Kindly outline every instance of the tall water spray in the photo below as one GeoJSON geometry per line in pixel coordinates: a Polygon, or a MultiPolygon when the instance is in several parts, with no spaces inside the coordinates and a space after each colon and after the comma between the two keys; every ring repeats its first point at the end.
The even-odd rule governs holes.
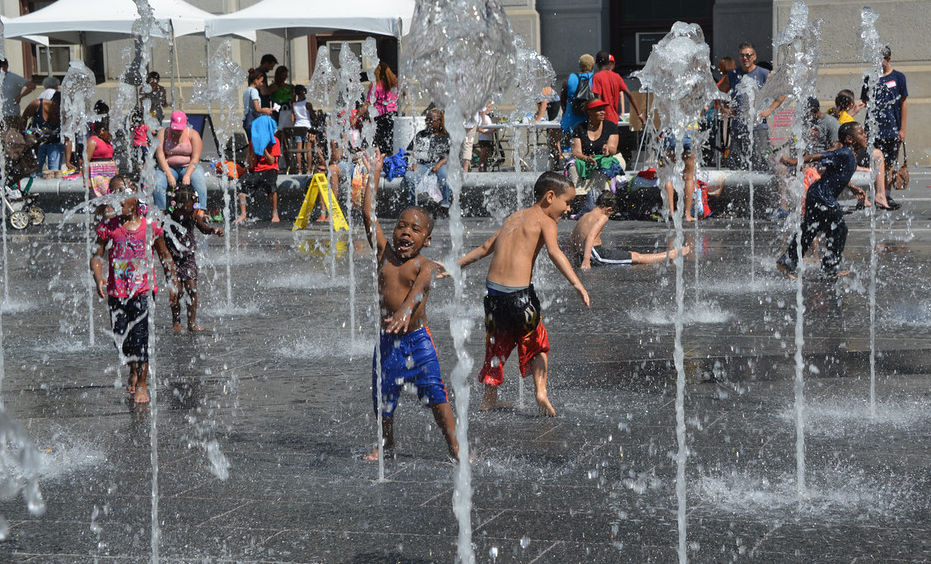
{"type": "Polygon", "coordinates": [[[461,193],[462,173],[460,155],[465,133],[460,124],[480,110],[494,91],[507,81],[505,73],[512,68],[515,53],[510,24],[498,0],[419,0],[416,4],[409,42],[411,47],[406,69],[407,75],[416,76],[438,106],[446,110],[446,123],[451,124],[448,184],[452,192],[449,227],[451,239],[451,251],[446,263],[455,284],[453,312],[450,316],[450,328],[457,356],[457,363],[451,374],[456,400],[457,427],[456,432],[459,445],[459,457],[453,499],[453,509],[459,524],[458,559],[468,564],[475,561],[471,538],[471,472],[468,437],[469,379],[473,361],[464,346],[471,330],[472,323],[463,306],[464,277],[456,262],[463,250],[463,226],[461,218],[461,193]]]}
{"type": "MultiPolygon", "coordinates": [[[[804,192],[802,188],[803,164],[801,157],[805,150],[810,135],[803,110],[806,99],[814,95],[820,57],[820,20],[809,23],[807,5],[801,1],[793,3],[787,25],[774,40],[774,49],[777,53],[777,67],[770,76],[761,92],[762,103],[781,95],[790,96],[797,106],[792,128],[798,160],[796,175],[790,186],[795,189],[789,191],[796,199],[793,212],[797,233],[801,233],[804,192]]],[[[804,363],[803,355],[804,341],[804,319],[805,307],[803,295],[803,284],[805,260],[798,260],[799,273],[796,280],[795,371],[794,387],[795,403],[796,457],[797,490],[800,500],[806,496],[804,363]]],[[[801,259],[801,236],[796,241],[798,255],[801,259]]]]}
{"type": "MultiPolygon", "coordinates": [[[[663,167],[661,185],[671,180],[680,202],[684,202],[682,142],[688,124],[698,118],[704,107],[712,100],[721,96],[710,73],[708,63],[710,51],[699,25],[676,22],[669,33],[654,47],[643,70],[636,73],[644,87],[653,92],[663,127],[676,138],[674,165],[663,167]]],[[[686,467],[687,453],[684,405],[685,384],[684,353],[681,340],[683,327],[684,303],[683,262],[682,254],[684,205],[680,205],[678,212],[672,213],[675,230],[676,302],[674,361],[677,373],[675,410],[676,414],[677,455],[676,490],[678,506],[677,516],[678,532],[678,557],[680,562],[686,562],[686,467]]],[[[666,202],[671,211],[673,202],[666,202]]]]}
{"type": "MultiPolygon", "coordinates": [[[[229,173],[226,169],[226,163],[236,159],[235,155],[226,153],[228,147],[234,152],[230,141],[241,126],[240,101],[239,93],[241,85],[247,81],[245,71],[233,60],[231,42],[228,38],[221,43],[207,61],[205,82],[194,86],[194,99],[206,103],[208,115],[214,110],[219,110],[213,123],[217,137],[221,166],[218,171],[223,192],[223,207],[224,229],[226,233],[230,233],[230,216],[234,213],[229,173]]],[[[227,308],[232,308],[231,237],[224,237],[226,277],[226,292],[227,308]]]]}
{"type": "MultiPolygon", "coordinates": [[[[866,120],[866,126],[869,136],[868,147],[873,147],[877,129],[876,119],[878,99],[876,89],[881,87],[879,80],[882,74],[883,46],[875,25],[879,15],[869,7],[864,7],[861,12],[860,48],[863,60],[870,65],[867,76],[871,90],[870,94],[866,120]]],[[[873,189],[873,205],[870,215],[870,271],[869,294],[870,346],[870,386],[869,408],[872,419],[876,417],[876,358],[875,335],[876,300],[876,282],[878,263],[876,247],[876,179],[878,172],[873,158],[870,158],[870,184],[873,189]]]]}
{"type": "MultiPolygon", "coordinates": [[[[325,126],[325,138],[328,145],[324,154],[330,155],[334,148],[333,142],[340,138],[339,111],[336,106],[339,99],[333,101],[332,94],[338,90],[338,75],[332,65],[328,47],[324,46],[318,50],[315,70],[308,89],[308,97],[318,108],[322,108],[327,114],[325,126]]],[[[336,268],[335,263],[336,240],[332,212],[336,200],[333,194],[333,174],[328,170],[327,175],[328,186],[332,189],[327,191],[328,205],[330,209],[330,219],[328,223],[330,239],[329,254],[330,276],[335,277],[336,268]]]]}
{"type": "MultiPolygon", "coordinates": [[[[514,172],[522,172],[521,153],[523,148],[519,124],[529,115],[530,117],[528,125],[533,121],[544,88],[553,85],[556,77],[549,60],[537,52],[526,47],[523,38],[515,34],[514,39],[515,61],[508,89],[502,94],[502,100],[514,105],[509,120],[512,124],[513,156],[514,172]]],[[[523,208],[523,193],[526,187],[519,175],[516,185],[516,208],[523,208]]]]}
{"type": "MultiPolygon", "coordinates": [[[[93,103],[96,90],[96,82],[94,76],[82,61],[70,61],[68,70],[61,83],[61,132],[63,137],[71,140],[74,145],[85,136],[86,124],[93,115],[93,103]]],[[[94,295],[95,290],[90,279],[86,279],[88,326],[88,342],[92,347],[95,343],[95,333],[93,309],[94,295]]],[[[84,208],[86,216],[84,224],[85,252],[85,260],[90,263],[91,247],[89,200],[89,191],[85,190],[84,208]]],[[[85,177],[87,173],[87,159],[83,159],[85,177]]]]}
{"type": "MultiPolygon", "coordinates": [[[[158,347],[158,339],[154,324],[156,310],[154,297],[151,291],[148,296],[148,313],[147,320],[150,338],[149,349],[149,383],[150,458],[152,470],[151,479],[151,490],[150,559],[154,564],[159,561],[160,535],[158,478],[159,474],[158,451],[158,433],[157,422],[158,410],[157,393],[159,381],[155,351],[158,347]]],[[[159,31],[160,25],[148,0],[134,0],[139,16],[132,26],[134,41],[138,48],[139,68],[144,69],[148,67],[152,31],[159,31]]],[[[140,190],[149,209],[156,209],[152,195],[155,183],[154,150],[147,152],[140,179],[140,190]]],[[[150,226],[151,217],[143,217],[146,245],[143,264],[144,270],[152,274],[154,268],[153,233],[150,226]]],[[[143,110],[144,118],[151,131],[160,128],[161,124],[150,115],[148,109],[144,105],[143,110]]],[[[161,28],[162,35],[167,35],[167,30],[161,28]]]]}
{"type": "MultiPolygon", "coordinates": [[[[0,305],[0,500],[9,500],[21,493],[31,514],[38,516],[45,512],[45,503],[39,488],[38,479],[41,465],[38,452],[29,440],[21,426],[5,412],[2,394],[5,374],[2,319],[3,307],[0,305]]],[[[0,217],[3,223],[4,305],[8,302],[8,280],[6,270],[7,261],[6,250],[6,220],[5,207],[0,201],[0,207],[4,210],[0,217]]],[[[5,190],[7,181],[6,172],[6,147],[0,147],[0,190],[5,190]]],[[[0,542],[10,538],[9,524],[6,519],[0,514],[0,542]]],[[[4,59],[3,25],[0,21],[0,59],[4,59]]],[[[0,85],[5,77],[5,72],[0,69],[0,85]]],[[[3,107],[3,95],[0,91],[0,107],[3,107]]]]}
{"type": "MultiPolygon", "coordinates": [[[[363,97],[363,87],[360,81],[362,66],[360,61],[355,55],[347,43],[343,43],[339,55],[340,68],[339,73],[339,91],[344,102],[341,111],[348,119],[342,120],[341,126],[343,138],[347,140],[347,146],[342,148],[344,157],[349,159],[352,169],[353,153],[354,149],[349,142],[351,124],[349,118],[355,108],[355,102],[363,97]]],[[[353,219],[353,194],[351,173],[345,185],[349,188],[345,191],[345,205],[344,209],[348,224],[348,264],[349,284],[348,288],[349,298],[350,341],[350,350],[354,350],[355,338],[355,290],[354,247],[352,243],[353,219]]],[[[363,167],[363,162],[359,161],[356,166],[363,167]]],[[[363,123],[370,123],[370,120],[364,120],[363,123]]],[[[371,51],[371,44],[366,50],[371,51]]],[[[360,142],[360,148],[365,144],[360,142]]]]}

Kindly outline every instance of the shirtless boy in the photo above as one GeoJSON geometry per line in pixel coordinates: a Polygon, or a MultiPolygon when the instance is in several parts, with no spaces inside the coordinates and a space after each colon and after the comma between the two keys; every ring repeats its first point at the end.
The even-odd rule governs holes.
{"type": "Polygon", "coordinates": [[[486,385],[480,408],[484,410],[506,407],[498,399],[498,386],[503,382],[503,364],[516,345],[518,349],[521,376],[526,378],[528,366],[533,376],[538,406],[544,415],[555,416],[555,411],[548,398],[546,385],[549,345],[547,333],[541,321],[540,304],[531,282],[535,261],[540,250],[545,245],[551,260],[576,290],[587,307],[590,302],[588,294],[573,270],[569,261],[557,244],[557,223],[569,209],[575,195],[575,188],[567,178],[554,172],[543,172],[534,185],[535,203],[528,208],[520,210],[506,218],[501,228],[483,244],[458,260],[458,266],[464,267],[493,253],[486,280],[488,294],[484,300],[486,331],[486,355],[478,379],[486,385]]]}
{"type": "MultiPolygon", "coordinates": [[[[596,208],[580,217],[570,237],[570,251],[575,263],[583,270],[589,270],[592,265],[631,264],[649,264],[676,258],[676,250],[659,253],[641,253],[603,248],[601,234],[610,217],[614,214],[617,206],[615,194],[609,191],[605,191],[597,198],[596,208]]],[[[683,256],[688,254],[690,249],[687,245],[682,247],[683,256]]]]}
{"type": "MultiPolygon", "coordinates": [[[[392,242],[388,241],[373,213],[373,201],[377,195],[377,190],[383,164],[383,156],[376,150],[372,186],[367,186],[363,200],[363,220],[369,242],[377,252],[380,305],[383,323],[380,340],[382,421],[385,451],[394,448],[393,415],[404,382],[413,383],[421,400],[426,399],[435,419],[447,442],[449,455],[458,460],[458,445],[455,435],[455,421],[447,396],[434,343],[428,328],[425,307],[436,263],[420,255],[421,248],[429,245],[434,222],[430,214],[420,207],[412,205],[401,212],[392,234],[392,242]]],[[[373,358],[373,402],[377,414],[378,404],[378,374],[373,358]]],[[[365,456],[365,460],[378,460],[378,447],[365,456]]]]}

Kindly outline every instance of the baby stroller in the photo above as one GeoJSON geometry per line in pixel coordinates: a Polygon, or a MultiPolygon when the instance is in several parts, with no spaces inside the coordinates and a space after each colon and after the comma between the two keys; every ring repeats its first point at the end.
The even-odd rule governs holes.
{"type": "Polygon", "coordinates": [[[0,142],[6,154],[2,200],[4,205],[10,213],[9,217],[11,226],[19,231],[31,225],[38,225],[44,222],[45,213],[34,201],[34,197],[29,194],[34,179],[30,176],[39,168],[34,149],[37,142],[34,136],[30,134],[24,135],[14,130],[6,130],[0,138],[0,142]],[[21,185],[25,178],[26,186],[21,185]]]}

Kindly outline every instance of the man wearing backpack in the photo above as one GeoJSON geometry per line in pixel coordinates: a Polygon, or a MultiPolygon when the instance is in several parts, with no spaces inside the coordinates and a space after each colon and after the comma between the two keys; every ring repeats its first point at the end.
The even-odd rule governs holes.
{"type": "Polygon", "coordinates": [[[589,54],[583,54],[579,60],[579,68],[580,72],[571,74],[564,83],[560,101],[563,111],[561,125],[565,139],[569,136],[575,127],[587,119],[584,108],[588,101],[594,97],[591,87],[592,71],[594,64],[594,58],[589,54]],[[575,99],[579,94],[579,100],[575,99]],[[581,106],[581,110],[576,106],[581,106]]]}
{"type": "Polygon", "coordinates": [[[611,54],[603,50],[598,52],[595,58],[595,62],[600,70],[592,76],[592,89],[594,93],[607,103],[605,119],[617,125],[619,118],[618,110],[621,92],[626,95],[641,122],[645,121],[636,102],[632,97],[624,81],[620,75],[612,70],[611,54]]]}

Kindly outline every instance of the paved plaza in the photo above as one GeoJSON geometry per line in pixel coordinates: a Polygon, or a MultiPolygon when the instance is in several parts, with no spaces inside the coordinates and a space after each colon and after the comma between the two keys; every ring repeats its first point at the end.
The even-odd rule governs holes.
{"type": "MultiPolygon", "coordinates": [[[[151,433],[157,430],[159,558],[167,562],[225,562],[427,563],[455,561],[458,527],[452,509],[454,471],[429,410],[405,393],[397,412],[397,454],[385,462],[385,481],[378,481],[378,464],[360,460],[376,441],[369,372],[375,333],[372,256],[358,229],[351,243],[339,243],[334,276],[329,271],[330,236],[324,224],[292,234],[293,208],[280,225],[257,221],[231,234],[232,302],[226,302],[226,252],[222,238],[201,238],[201,324],[210,328],[204,335],[171,335],[166,295],[157,297],[153,364],[158,381],[156,404],[138,409],[127,403],[104,303],[95,300],[96,345],[88,346],[85,239],[79,222],[58,226],[61,214],[50,213],[47,224],[9,235],[9,300],[2,317],[5,369],[3,406],[24,428],[42,456],[41,486],[48,507],[42,517],[30,516],[20,496],[0,502],[11,538],[0,544],[0,560],[16,562],[140,562],[151,558],[152,494],[151,433]],[[349,245],[355,258],[355,331],[349,322],[349,245]]],[[[778,222],[759,219],[751,239],[748,219],[718,214],[687,233],[697,252],[685,260],[684,346],[686,375],[688,556],[694,562],[918,562],[931,560],[931,218],[930,173],[915,171],[901,210],[877,216],[876,415],[870,416],[869,218],[860,211],[848,216],[847,278],[827,282],[812,262],[805,276],[806,494],[797,494],[794,405],[795,285],[777,274],[773,265],[785,238],[778,222]]],[[[677,558],[674,330],[675,267],[671,264],[596,269],[581,276],[593,300],[587,311],[542,252],[535,279],[551,341],[550,397],[558,414],[554,420],[536,415],[531,381],[521,387],[514,359],[507,364],[502,396],[518,405],[511,411],[479,413],[480,385],[470,376],[469,438],[473,453],[473,542],[477,561],[559,563],[672,562],[677,558]]],[[[456,363],[448,320],[462,314],[474,323],[466,351],[480,364],[483,352],[482,301],[486,263],[468,268],[465,311],[454,310],[452,281],[436,281],[427,309],[445,377],[456,363]]],[[[668,232],[663,222],[611,221],[604,242],[640,252],[663,250],[668,232]]],[[[468,218],[466,246],[479,245],[496,227],[492,218],[468,218]]],[[[439,220],[427,256],[440,259],[450,251],[447,221],[439,220]]],[[[560,223],[561,241],[567,240],[573,222],[560,223]]]]}

